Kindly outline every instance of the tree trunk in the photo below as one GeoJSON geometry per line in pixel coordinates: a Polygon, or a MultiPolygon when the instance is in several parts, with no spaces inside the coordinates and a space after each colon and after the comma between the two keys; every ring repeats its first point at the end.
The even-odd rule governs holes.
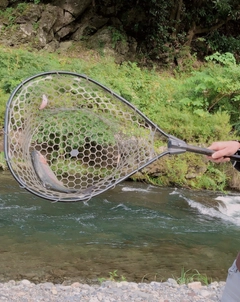
{"type": "Polygon", "coordinates": [[[173,6],[172,10],[170,14],[170,24],[172,24],[175,30],[173,31],[172,36],[174,38],[176,38],[177,32],[178,34],[179,23],[181,15],[183,3],[183,0],[178,0],[180,1],[173,1],[173,6]]]}

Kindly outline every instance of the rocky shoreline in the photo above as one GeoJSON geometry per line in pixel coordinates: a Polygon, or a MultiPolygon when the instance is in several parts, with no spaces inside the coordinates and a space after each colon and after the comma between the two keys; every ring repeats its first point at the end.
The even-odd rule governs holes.
{"type": "Polygon", "coordinates": [[[49,282],[45,283],[35,284],[25,279],[26,280],[16,281],[12,280],[5,283],[0,283],[0,301],[15,302],[73,302],[124,302],[129,301],[136,302],[140,301],[145,302],[213,302],[220,301],[225,282],[214,282],[207,286],[203,286],[200,282],[193,282],[186,285],[180,285],[173,279],[169,279],[165,282],[138,283],[122,281],[124,282],[105,281],[100,285],[93,285],[83,284],[76,282],[69,285],[65,284],[54,284],[49,282]]]}

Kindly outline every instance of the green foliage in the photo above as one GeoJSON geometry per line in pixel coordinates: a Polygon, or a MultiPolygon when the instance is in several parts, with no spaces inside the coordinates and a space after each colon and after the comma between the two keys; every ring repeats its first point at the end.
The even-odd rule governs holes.
{"type": "Polygon", "coordinates": [[[59,58],[56,56],[48,54],[44,54],[40,55],[39,54],[20,49],[6,49],[0,46],[0,122],[3,126],[4,115],[6,103],[10,93],[24,80],[29,77],[41,72],[52,70],[63,70],[76,71],[77,68],[80,73],[81,71],[81,65],[82,63],[78,60],[74,60],[59,58]]]}
{"type": "Polygon", "coordinates": [[[8,166],[7,168],[7,164],[5,159],[4,152],[0,152],[0,169],[3,170],[7,170],[8,166]]]}
{"type": "Polygon", "coordinates": [[[26,10],[28,6],[27,3],[20,3],[17,5],[16,12],[21,14],[22,13],[26,10]]]}
{"type": "Polygon", "coordinates": [[[174,54],[174,58],[176,59],[177,63],[177,65],[174,71],[177,75],[178,73],[183,74],[181,73],[187,74],[193,71],[194,71],[194,69],[193,67],[195,62],[197,62],[197,53],[191,54],[191,50],[190,47],[186,46],[182,46],[177,53],[174,54]]]}
{"type": "Polygon", "coordinates": [[[188,165],[187,161],[182,159],[181,155],[177,156],[171,156],[167,162],[166,160],[166,175],[163,177],[169,182],[168,185],[172,185],[175,186],[175,185],[184,187],[184,185],[185,187],[187,182],[185,176],[186,176],[188,169],[188,165]]]}
{"type": "Polygon", "coordinates": [[[213,190],[224,191],[228,184],[227,182],[227,178],[226,174],[222,171],[220,171],[216,165],[217,164],[209,163],[206,173],[205,173],[199,177],[196,184],[196,188],[201,189],[213,190]]]}
{"type": "Polygon", "coordinates": [[[106,62],[102,62],[93,66],[94,67],[87,72],[91,76],[112,89],[127,100],[135,105],[146,114],[151,115],[151,112],[156,112],[161,105],[167,102],[176,84],[175,79],[161,76],[153,70],[141,69],[136,62],[124,62],[121,66],[117,65],[112,61],[112,63],[108,57],[106,62]]]}
{"type": "Polygon", "coordinates": [[[219,54],[221,53],[217,52],[210,56],[205,57],[206,61],[210,61],[218,63],[220,63],[224,66],[229,66],[236,65],[236,60],[233,54],[228,52],[227,52],[223,54],[219,54]]]}
{"type": "Polygon", "coordinates": [[[215,52],[225,53],[228,52],[240,55],[240,36],[235,37],[231,35],[225,35],[217,31],[212,31],[214,32],[210,33],[206,41],[207,44],[210,49],[215,52]]]}
{"type": "Polygon", "coordinates": [[[102,283],[106,281],[112,281],[117,282],[126,281],[126,279],[123,275],[119,276],[118,273],[118,271],[116,270],[112,271],[114,272],[109,272],[109,278],[98,278],[98,280],[101,284],[102,283]]]}
{"type": "Polygon", "coordinates": [[[0,10],[0,16],[6,23],[7,24],[0,29],[3,30],[6,28],[17,27],[17,25],[15,22],[16,18],[19,16],[27,9],[28,5],[28,4],[23,2],[17,4],[16,8],[10,7],[8,7],[4,10],[0,10]]]}
{"type": "Polygon", "coordinates": [[[110,25],[109,29],[111,30],[112,36],[112,40],[113,48],[116,48],[117,43],[120,42],[127,44],[126,43],[126,35],[125,37],[124,32],[119,30],[114,27],[111,27],[110,25]]]}
{"type": "Polygon", "coordinates": [[[209,279],[206,274],[200,274],[198,270],[186,270],[186,272],[184,268],[182,268],[181,271],[180,277],[174,277],[178,284],[187,284],[195,281],[199,281],[200,282],[204,285],[208,285],[212,282],[209,279]]]}
{"type": "Polygon", "coordinates": [[[4,93],[3,92],[1,88],[0,91],[0,127],[1,129],[4,123],[4,118],[6,107],[7,99],[7,95],[4,93]]]}
{"type": "Polygon", "coordinates": [[[5,93],[9,93],[23,80],[37,73],[54,69],[63,69],[63,64],[55,58],[50,56],[40,56],[36,53],[31,53],[21,49],[17,50],[6,50],[2,48],[0,51],[0,87],[5,93]]]}
{"type": "Polygon", "coordinates": [[[49,115],[48,111],[46,116],[41,115],[35,118],[37,122],[39,119],[39,124],[38,131],[35,139],[41,144],[47,141],[49,146],[60,145],[62,142],[64,150],[68,146],[70,150],[76,149],[79,145],[83,145],[89,142],[101,145],[108,142],[108,145],[114,144],[115,140],[112,134],[112,129],[108,128],[110,127],[100,119],[91,115],[90,118],[88,113],[83,111],[79,111],[71,112],[66,111],[55,114],[49,115]]]}
{"type": "Polygon", "coordinates": [[[179,101],[180,109],[187,108],[192,112],[200,116],[206,116],[207,112],[211,113],[226,112],[229,114],[231,123],[238,132],[240,127],[239,114],[240,86],[240,67],[237,65],[233,55],[228,53],[221,55],[217,53],[207,58],[208,61],[214,62],[202,70],[193,72],[191,77],[187,78],[179,87],[179,89],[175,96],[179,101]]]}
{"type": "Polygon", "coordinates": [[[208,146],[210,141],[217,140],[223,140],[230,137],[234,138],[234,132],[231,136],[230,133],[232,127],[229,122],[229,115],[224,112],[220,113],[210,114],[206,112],[202,112],[202,114],[189,112],[189,110],[185,109],[179,110],[178,103],[175,108],[174,100],[172,105],[171,102],[168,106],[164,107],[159,106],[158,111],[155,111],[151,116],[156,123],[161,126],[161,128],[167,132],[188,142],[189,143],[196,144],[197,143],[203,146],[208,146]]]}
{"type": "MultiPolygon", "coordinates": [[[[200,179],[204,176],[208,166],[208,161],[202,156],[197,155],[193,153],[186,152],[182,154],[176,155],[171,155],[164,158],[166,159],[161,159],[161,165],[159,162],[160,169],[163,171],[157,178],[151,177],[147,178],[149,182],[155,185],[173,186],[190,187],[197,189],[200,182],[200,179]]],[[[216,189],[216,186],[212,186],[212,190],[216,189]]]]}
{"type": "Polygon", "coordinates": [[[138,41],[139,48],[149,59],[158,60],[161,64],[170,65],[181,57],[181,53],[186,45],[190,46],[194,43],[194,52],[198,47],[196,41],[198,38],[205,39],[204,43],[199,44],[204,45],[199,52],[204,56],[210,51],[233,52],[239,55],[240,51],[239,45],[240,41],[238,31],[239,2],[238,0],[204,1],[195,0],[189,1],[185,0],[181,1],[174,1],[164,0],[160,1],[152,0],[143,0],[139,1],[131,0],[121,0],[115,13],[118,15],[122,22],[124,30],[138,41]],[[133,7],[134,9],[134,17],[133,14],[133,7]]]}
{"type": "Polygon", "coordinates": [[[4,31],[5,28],[8,28],[13,26],[14,24],[15,19],[16,19],[15,15],[13,15],[14,9],[11,7],[7,7],[5,11],[0,10],[0,16],[4,19],[2,20],[6,20],[6,24],[8,25],[4,25],[1,29],[1,31],[4,31]]]}

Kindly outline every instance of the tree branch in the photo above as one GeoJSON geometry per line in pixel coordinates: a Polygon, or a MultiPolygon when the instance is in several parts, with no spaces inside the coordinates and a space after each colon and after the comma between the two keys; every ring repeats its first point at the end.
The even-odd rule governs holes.
{"type": "Polygon", "coordinates": [[[195,35],[200,34],[202,34],[210,32],[215,30],[221,27],[225,24],[230,20],[232,19],[229,15],[224,21],[216,23],[216,24],[210,27],[201,28],[200,26],[196,26],[195,20],[192,24],[192,25],[191,29],[188,32],[187,38],[187,42],[184,44],[190,46],[195,35]]]}

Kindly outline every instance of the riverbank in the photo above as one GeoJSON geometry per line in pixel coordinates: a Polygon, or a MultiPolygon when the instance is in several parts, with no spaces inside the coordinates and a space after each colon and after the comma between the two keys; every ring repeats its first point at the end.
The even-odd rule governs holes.
{"type": "Polygon", "coordinates": [[[101,301],[108,302],[132,302],[142,301],[147,302],[214,302],[219,301],[226,282],[214,282],[207,286],[203,286],[198,282],[189,283],[188,285],[178,285],[174,279],[169,279],[165,282],[138,283],[122,281],[124,282],[116,282],[108,281],[104,282],[100,285],[94,285],[82,284],[77,282],[70,284],[60,284],[46,283],[34,284],[27,280],[18,281],[18,282],[12,280],[6,283],[0,283],[0,301],[23,302],[38,302],[42,301],[47,302],[80,302],[97,302],[101,301]]]}

